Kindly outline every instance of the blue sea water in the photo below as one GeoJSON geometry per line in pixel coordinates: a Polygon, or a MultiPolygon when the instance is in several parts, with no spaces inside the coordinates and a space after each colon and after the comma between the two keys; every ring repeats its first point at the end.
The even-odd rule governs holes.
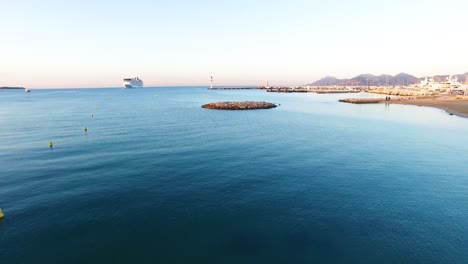
{"type": "Polygon", "coordinates": [[[34,90],[29,95],[21,91],[0,91],[0,207],[6,215],[0,223],[0,263],[468,263],[468,119],[449,115],[438,109],[398,105],[353,105],[336,102],[350,95],[283,94],[260,91],[209,91],[205,88],[175,88],[34,90]],[[246,111],[224,111],[201,109],[202,104],[222,100],[263,100],[281,104],[277,109],[246,111]],[[49,149],[49,141],[53,141],[54,149],[49,149]]]}

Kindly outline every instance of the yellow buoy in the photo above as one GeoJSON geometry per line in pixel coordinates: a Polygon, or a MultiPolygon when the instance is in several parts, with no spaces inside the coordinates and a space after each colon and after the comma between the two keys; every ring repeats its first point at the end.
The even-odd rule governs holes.
{"type": "Polygon", "coordinates": [[[1,209],[0,210],[0,218],[1,220],[4,216],[4,215],[1,209]]]}
{"type": "Polygon", "coordinates": [[[51,140],[49,143],[49,147],[52,148],[53,148],[53,142],[51,140]]]}

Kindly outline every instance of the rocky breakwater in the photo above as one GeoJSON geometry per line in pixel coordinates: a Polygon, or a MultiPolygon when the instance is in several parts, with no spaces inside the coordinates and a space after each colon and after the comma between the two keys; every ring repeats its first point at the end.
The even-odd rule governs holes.
{"type": "Polygon", "coordinates": [[[341,102],[357,104],[367,104],[378,103],[388,100],[385,98],[350,98],[346,99],[342,99],[338,101],[341,102]]]}
{"type": "Polygon", "coordinates": [[[278,106],[272,103],[266,102],[244,101],[246,102],[218,102],[206,104],[201,107],[204,108],[210,109],[225,110],[247,110],[264,109],[268,109],[275,108],[278,106]]]}

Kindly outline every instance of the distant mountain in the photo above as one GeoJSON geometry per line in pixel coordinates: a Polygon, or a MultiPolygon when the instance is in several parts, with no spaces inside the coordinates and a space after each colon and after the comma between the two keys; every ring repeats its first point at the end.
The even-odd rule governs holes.
{"type": "Polygon", "coordinates": [[[399,83],[394,85],[407,85],[417,83],[419,82],[419,78],[416,77],[412,75],[404,73],[402,73],[395,75],[394,78],[395,83],[399,83]]]}
{"type": "Polygon", "coordinates": [[[345,81],[346,80],[341,80],[334,77],[328,76],[317,81],[310,85],[318,86],[322,86],[335,85],[337,83],[341,83],[345,81]]]}
{"type": "Polygon", "coordinates": [[[350,79],[336,79],[338,78],[328,76],[308,85],[317,86],[335,86],[333,85],[342,86],[348,85],[353,86],[368,86],[366,85],[375,86],[383,86],[387,85],[394,86],[403,85],[407,85],[419,82],[420,79],[414,76],[405,73],[401,73],[394,76],[389,75],[385,75],[375,76],[371,74],[362,74],[350,79]]]}

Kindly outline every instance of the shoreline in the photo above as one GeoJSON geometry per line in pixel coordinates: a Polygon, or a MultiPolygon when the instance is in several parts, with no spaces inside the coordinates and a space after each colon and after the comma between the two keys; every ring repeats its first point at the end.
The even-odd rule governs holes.
{"type": "Polygon", "coordinates": [[[450,115],[455,115],[464,118],[468,118],[468,97],[444,96],[430,98],[412,99],[396,100],[386,101],[379,102],[381,103],[408,105],[437,108],[438,109],[443,110],[450,115]]]}

